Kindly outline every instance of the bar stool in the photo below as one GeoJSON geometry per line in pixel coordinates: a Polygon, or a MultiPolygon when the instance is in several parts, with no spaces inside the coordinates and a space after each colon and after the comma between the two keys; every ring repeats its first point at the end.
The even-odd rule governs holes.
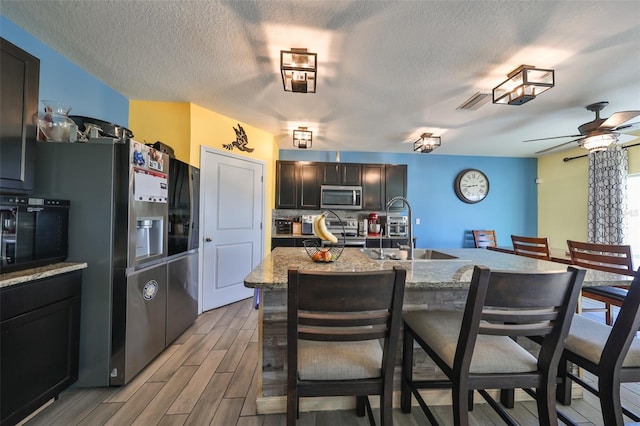
{"type": "Polygon", "coordinates": [[[380,395],[380,416],[382,425],[392,425],[392,400],[394,368],[402,322],[402,311],[406,274],[406,270],[396,266],[391,270],[360,272],[322,272],[293,269],[288,270],[287,355],[287,425],[294,426],[299,410],[299,398],[319,396],[356,396],[356,413],[364,417],[366,409],[371,424],[375,424],[367,395],[380,395]]]}
{"type": "Polygon", "coordinates": [[[454,425],[467,425],[472,391],[477,390],[507,423],[514,424],[513,418],[484,390],[523,388],[536,398],[540,424],[556,424],[555,393],[557,367],[585,274],[584,270],[570,266],[566,272],[526,273],[508,271],[492,271],[485,267],[475,266],[464,311],[412,311],[404,314],[404,334],[401,390],[401,408],[406,413],[411,412],[411,396],[414,396],[432,424],[438,424],[418,389],[451,388],[454,425]],[[413,375],[413,353],[415,340],[446,376],[447,380],[414,380],[413,375]],[[544,336],[539,356],[535,357],[511,338],[519,336],[544,336]],[[528,388],[537,388],[535,393],[528,388]]]}

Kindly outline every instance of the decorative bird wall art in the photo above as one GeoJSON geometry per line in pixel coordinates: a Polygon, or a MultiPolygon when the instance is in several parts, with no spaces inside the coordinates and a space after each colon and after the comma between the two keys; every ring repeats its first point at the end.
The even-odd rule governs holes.
{"type": "Polygon", "coordinates": [[[234,146],[240,150],[240,151],[244,151],[250,153],[254,151],[254,148],[248,147],[248,138],[244,130],[240,124],[238,124],[238,128],[233,128],[235,132],[236,136],[236,140],[228,144],[222,144],[223,148],[229,150],[233,150],[234,146]]]}

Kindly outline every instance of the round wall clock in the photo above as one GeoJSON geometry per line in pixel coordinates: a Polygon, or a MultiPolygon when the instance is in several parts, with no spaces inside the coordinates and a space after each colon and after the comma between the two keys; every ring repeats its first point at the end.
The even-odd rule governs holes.
{"type": "Polygon", "coordinates": [[[455,180],[454,187],[456,194],[461,201],[472,204],[482,201],[487,195],[489,191],[489,181],[486,175],[478,169],[465,169],[458,174],[455,180]]]}

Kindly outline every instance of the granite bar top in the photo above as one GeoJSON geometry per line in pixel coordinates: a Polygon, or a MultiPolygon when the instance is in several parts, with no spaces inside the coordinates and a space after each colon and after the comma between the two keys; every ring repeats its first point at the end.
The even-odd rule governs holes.
{"type": "Polygon", "coordinates": [[[59,263],[18,271],[8,273],[0,274],[0,288],[6,287],[53,276],[87,268],[87,263],[81,262],[63,262],[59,263]]]}
{"type": "MultiPolygon", "coordinates": [[[[337,261],[330,263],[316,263],[311,260],[304,248],[278,247],[266,256],[260,264],[244,278],[245,287],[270,289],[287,288],[287,268],[298,267],[305,270],[322,271],[357,271],[391,269],[395,264],[407,268],[407,288],[442,289],[468,289],[474,265],[482,265],[493,269],[527,271],[551,271],[566,270],[568,265],[554,262],[535,259],[483,249],[436,249],[459,258],[450,260],[416,260],[412,261],[390,260],[373,260],[357,248],[345,248],[337,261]]],[[[628,285],[633,277],[587,269],[583,286],[628,285]]]]}

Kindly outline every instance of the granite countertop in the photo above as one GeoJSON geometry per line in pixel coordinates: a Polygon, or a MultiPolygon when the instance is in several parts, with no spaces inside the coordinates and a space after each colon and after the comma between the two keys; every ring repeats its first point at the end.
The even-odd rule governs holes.
{"type": "Polygon", "coordinates": [[[81,262],[63,262],[54,264],[18,271],[8,273],[0,274],[0,288],[6,287],[39,279],[45,278],[78,270],[87,268],[87,263],[81,262]]]}
{"type": "MultiPolygon", "coordinates": [[[[549,271],[566,270],[568,265],[547,261],[533,259],[521,256],[482,249],[438,249],[436,250],[459,257],[453,260],[423,260],[411,261],[389,260],[374,260],[367,256],[358,248],[345,248],[337,261],[330,263],[316,263],[311,260],[304,248],[278,247],[265,257],[262,262],[247,275],[244,280],[245,286],[251,288],[286,288],[288,268],[297,266],[305,270],[328,271],[357,271],[389,269],[396,265],[404,266],[407,270],[407,288],[444,289],[468,289],[474,265],[483,265],[493,269],[531,271],[549,271]]],[[[633,277],[587,269],[583,286],[618,285],[629,284],[633,277]]]]}

